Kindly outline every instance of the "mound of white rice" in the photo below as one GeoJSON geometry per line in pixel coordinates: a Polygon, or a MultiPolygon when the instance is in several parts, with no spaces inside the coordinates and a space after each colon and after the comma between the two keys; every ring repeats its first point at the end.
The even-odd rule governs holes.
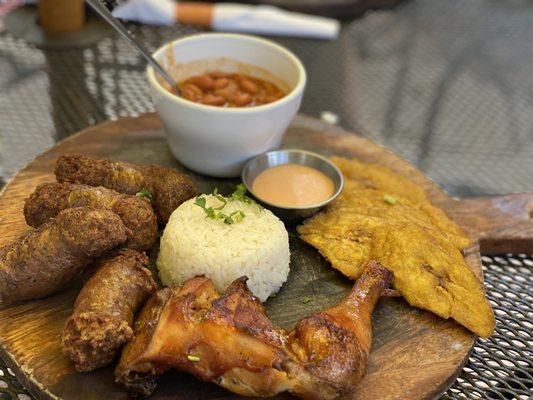
{"type": "MultiPolygon", "coordinates": [[[[202,208],[194,204],[195,198],[184,203],[173,212],[166,226],[161,241],[157,264],[163,285],[170,286],[197,275],[204,275],[213,281],[218,291],[222,292],[236,279],[244,275],[248,276],[248,287],[261,301],[265,301],[270,295],[278,291],[286,280],[289,272],[290,253],[287,232],[282,222],[268,210],[262,208],[255,204],[249,204],[238,201],[229,201],[222,211],[228,215],[237,210],[243,211],[245,215],[243,220],[230,225],[218,220],[206,218],[206,214],[202,208]]],[[[218,207],[221,203],[213,195],[206,195],[207,206],[218,207]]]]}

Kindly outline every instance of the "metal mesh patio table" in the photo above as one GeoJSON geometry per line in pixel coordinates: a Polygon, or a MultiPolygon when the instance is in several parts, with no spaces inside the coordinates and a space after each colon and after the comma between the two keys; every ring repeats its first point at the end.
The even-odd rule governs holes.
{"type": "MultiPolygon", "coordinates": [[[[337,115],[339,124],[390,148],[414,164],[451,194],[460,197],[521,192],[533,189],[533,3],[529,1],[481,0],[436,2],[428,0],[412,0],[390,10],[371,11],[358,20],[344,22],[340,38],[333,42],[286,38],[275,39],[297,54],[306,66],[309,77],[301,112],[318,117],[329,111],[337,115]]],[[[54,49],[42,50],[6,31],[0,37],[0,179],[4,183],[20,168],[54,143],[88,126],[153,110],[142,59],[123,40],[111,34],[89,47],[66,50],[54,49]]],[[[488,294],[498,322],[496,333],[489,339],[478,339],[467,366],[442,399],[531,399],[533,389],[533,258],[532,254],[507,254],[482,258],[488,294]]],[[[188,27],[152,27],[131,25],[131,31],[151,50],[169,40],[198,30],[188,27]]],[[[0,361],[0,399],[32,399],[6,366],[0,361]]]]}

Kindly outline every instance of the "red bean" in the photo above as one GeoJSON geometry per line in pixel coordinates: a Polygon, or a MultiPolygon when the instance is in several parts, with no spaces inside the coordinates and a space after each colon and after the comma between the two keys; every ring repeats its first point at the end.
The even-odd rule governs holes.
{"type": "Polygon", "coordinates": [[[270,95],[271,94],[273,94],[276,90],[275,86],[271,83],[266,81],[264,81],[264,84],[265,92],[270,95]]]}
{"type": "Polygon", "coordinates": [[[238,73],[227,73],[220,71],[215,71],[208,74],[193,76],[181,83],[182,95],[185,99],[209,105],[218,106],[249,107],[273,102],[284,96],[284,93],[275,85],[271,82],[251,77],[238,73]]]}
{"type": "Polygon", "coordinates": [[[203,97],[204,93],[203,92],[199,87],[192,83],[185,83],[185,85],[183,87],[184,89],[189,90],[198,98],[203,97]]]}
{"type": "Polygon", "coordinates": [[[188,79],[188,82],[194,84],[204,91],[206,91],[212,88],[213,88],[214,80],[211,76],[207,75],[202,75],[198,76],[195,76],[188,79]]]}
{"type": "Polygon", "coordinates": [[[182,88],[181,90],[181,94],[183,98],[187,100],[194,101],[196,100],[196,96],[195,95],[190,89],[186,88],[182,88]]]}
{"type": "Polygon", "coordinates": [[[259,89],[258,89],[257,85],[250,80],[246,79],[244,79],[240,81],[240,85],[243,90],[253,95],[257,93],[259,89]]]}
{"type": "Polygon", "coordinates": [[[215,90],[214,93],[215,95],[222,96],[228,103],[232,103],[236,94],[237,90],[237,86],[234,81],[229,81],[225,88],[215,90]]]}
{"type": "Polygon", "coordinates": [[[227,86],[229,82],[229,79],[225,78],[220,78],[215,80],[213,86],[215,89],[219,89],[223,88],[227,86]]]}
{"type": "Polygon", "coordinates": [[[240,81],[246,78],[241,74],[239,73],[234,73],[230,75],[231,78],[239,82],[240,81]]]}
{"type": "Polygon", "coordinates": [[[226,102],[226,101],[222,96],[218,96],[213,94],[206,94],[202,101],[203,104],[217,106],[223,106],[226,102]]]}
{"type": "Polygon", "coordinates": [[[248,93],[240,91],[236,93],[236,94],[233,101],[234,102],[236,106],[244,106],[248,104],[252,101],[252,96],[248,93]]]}

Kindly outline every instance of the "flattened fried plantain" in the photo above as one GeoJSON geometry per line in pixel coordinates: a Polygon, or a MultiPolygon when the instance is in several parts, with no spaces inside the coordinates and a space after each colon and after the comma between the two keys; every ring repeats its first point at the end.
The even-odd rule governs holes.
{"type": "Polygon", "coordinates": [[[495,320],[491,307],[484,294],[483,285],[468,267],[461,252],[470,242],[465,233],[439,209],[430,204],[424,191],[405,178],[384,167],[334,157],[334,161],[348,180],[344,192],[326,211],[306,221],[297,229],[302,239],[314,246],[331,262],[333,267],[354,280],[362,273],[363,267],[369,260],[376,260],[394,273],[393,285],[411,305],[432,311],[444,318],[452,318],[478,335],[485,337],[490,336],[494,330],[495,320]],[[386,202],[388,195],[393,201],[386,202]]]}

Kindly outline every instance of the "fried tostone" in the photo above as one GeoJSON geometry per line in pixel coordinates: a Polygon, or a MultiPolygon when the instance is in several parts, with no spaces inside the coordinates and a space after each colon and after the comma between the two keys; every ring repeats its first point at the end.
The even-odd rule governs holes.
{"type": "Polygon", "coordinates": [[[393,285],[411,305],[431,311],[444,318],[452,318],[479,336],[488,337],[493,333],[495,322],[493,311],[485,296],[482,283],[468,267],[461,251],[469,246],[470,241],[464,232],[439,209],[430,204],[421,188],[394,172],[383,167],[339,158],[332,158],[346,177],[346,187],[341,196],[323,212],[307,220],[298,229],[301,238],[318,249],[336,268],[351,279],[358,279],[365,264],[370,260],[376,260],[394,273],[393,285]],[[393,204],[385,200],[388,196],[393,196],[393,204]]]}

